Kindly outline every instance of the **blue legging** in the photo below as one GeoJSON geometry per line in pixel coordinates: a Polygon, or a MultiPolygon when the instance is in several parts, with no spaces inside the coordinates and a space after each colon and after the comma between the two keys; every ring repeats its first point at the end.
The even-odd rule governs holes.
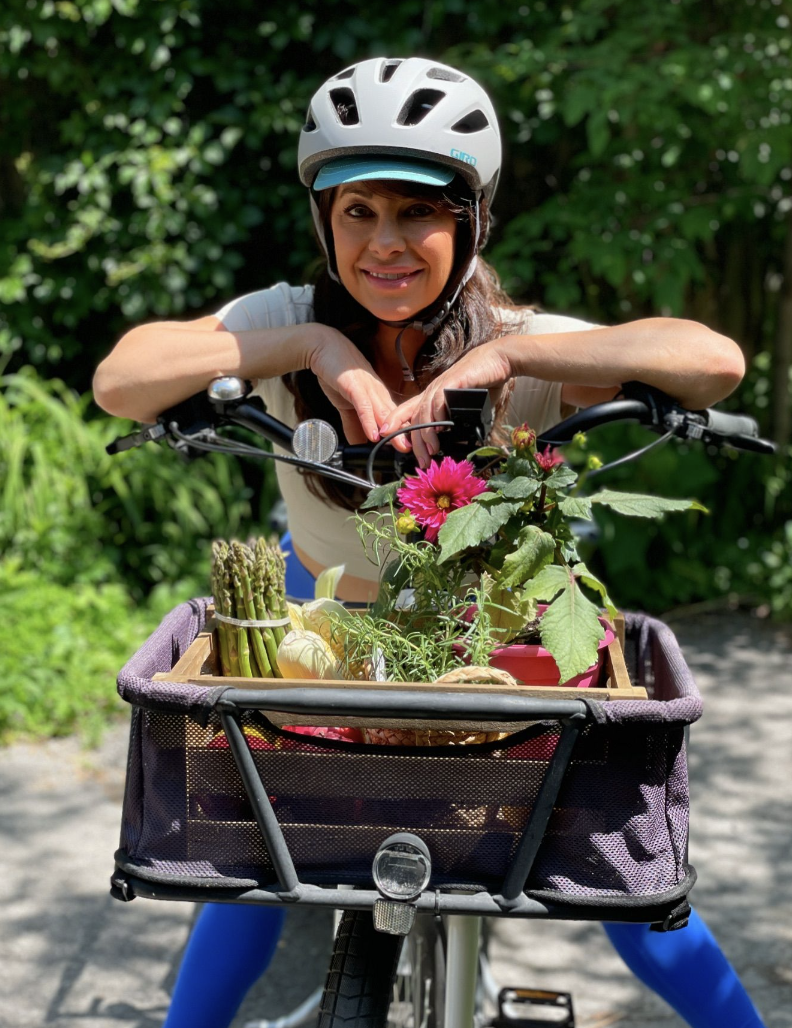
{"type": "MultiPolygon", "coordinates": [[[[256,906],[208,904],[203,907],[186,947],[164,1028],[228,1028],[248,991],[268,966],[280,934],[284,916],[282,909],[256,906]]],[[[694,911],[687,928],[667,933],[653,933],[648,925],[608,924],[603,926],[614,947],[633,973],[664,1000],[693,1028],[763,1028],[763,1022],[738,978],[704,922],[694,911]]]]}
{"type": "MultiPolygon", "coordinates": [[[[164,1028],[228,1028],[248,990],[268,967],[282,929],[284,915],[282,909],[259,906],[208,904],[203,907],[191,935],[180,968],[164,1028]]],[[[693,1028],[763,1028],[763,1023],[736,974],[704,922],[694,911],[686,928],[668,933],[653,933],[648,925],[604,924],[608,938],[632,972],[663,999],[693,1028]]],[[[313,579],[291,553],[287,559],[287,592],[294,597],[311,598],[313,579]]],[[[285,550],[291,549],[288,533],[281,542],[285,550]]]]}

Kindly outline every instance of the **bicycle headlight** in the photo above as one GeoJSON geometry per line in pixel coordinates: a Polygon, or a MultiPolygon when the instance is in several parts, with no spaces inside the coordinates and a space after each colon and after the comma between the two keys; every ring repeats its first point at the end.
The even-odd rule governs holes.
{"type": "Polygon", "coordinates": [[[380,846],[374,858],[372,870],[375,885],[384,898],[408,902],[419,896],[429,883],[431,875],[431,859],[427,846],[420,838],[409,833],[397,833],[386,839],[380,846]]]}

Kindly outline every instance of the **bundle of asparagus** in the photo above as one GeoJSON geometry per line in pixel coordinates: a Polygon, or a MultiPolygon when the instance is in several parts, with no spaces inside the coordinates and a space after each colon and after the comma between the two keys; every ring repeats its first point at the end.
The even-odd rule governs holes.
{"type": "Polygon", "coordinates": [[[285,621],[282,625],[243,626],[218,619],[218,637],[223,674],[240,677],[282,677],[277,660],[278,647],[289,628],[285,592],[285,559],[279,546],[258,537],[247,542],[215,540],[212,546],[212,561],[211,578],[216,612],[223,618],[232,618],[239,621],[285,621]]]}

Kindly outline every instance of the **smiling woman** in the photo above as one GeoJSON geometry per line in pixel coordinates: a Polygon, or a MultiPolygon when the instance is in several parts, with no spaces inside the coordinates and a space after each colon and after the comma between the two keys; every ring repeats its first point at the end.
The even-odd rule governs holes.
{"type": "MultiPolygon", "coordinates": [[[[147,422],[225,373],[256,381],[255,392],[274,416],[292,426],[307,416],[326,418],[353,443],[376,440],[389,431],[443,418],[445,387],[488,387],[494,404],[495,429],[526,422],[538,433],[560,421],[565,405],[585,406],[614,396],[627,380],[656,386],[691,408],[705,407],[730,393],[745,369],[739,346],[696,322],[653,318],[609,328],[512,304],[479,254],[486,241],[502,155],[496,115],[484,90],[465,73],[423,58],[373,59],[348,67],[322,85],[312,99],[300,138],[298,161],[325,261],[315,286],[276,285],[230,301],[214,316],[190,323],[146,324],[127,333],[98,368],[94,382],[96,401],[109,412],[147,422]]],[[[265,907],[239,908],[206,904],[186,953],[166,1028],[222,1028],[230,1023],[246,990],[269,963],[281,915],[265,907]],[[227,979],[217,973],[220,954],[227,979]]],[[[276,469],[291,528],[290,565],[308,580],[330,565],[347,564],[337,593],[342,600],[368,601],[378,594],[377,568],[366,559],[350,514],[362,499],[348,488],[312,478],[281,462],[276,469]]],[[[759,1028],[762,1024],[715,943],[699,933],[677,948],[675,962],[653,953],[652,960],[661,970],[651,984],[699,1028],[759,1028]],[[695,993],[686,987],[681,1004],[678,966],[700,971],[695,993]]],[[[425,468],[441,446],[436,431],[414,430],[403,443],[425,468]]],[[[631,953],[638,974],[649,949],[640,926],[623,925],[619,943],[623,955],[631,953]]]]}

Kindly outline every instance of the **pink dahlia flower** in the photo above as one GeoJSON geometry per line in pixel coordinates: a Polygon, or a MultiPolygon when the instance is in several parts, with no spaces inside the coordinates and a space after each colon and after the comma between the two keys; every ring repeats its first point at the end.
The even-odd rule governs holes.
{"type": "Polygon", "coordinates": [[[537,463],[544,471],[548,472],[555,466],[564,462],[564,458],[559,451],[548,445],[543,452],[536,452],[534,456],[537,463]]]}
{"type": "Polygon", "coordinates": [[[425,538],[432,543],[436,541],[440,530],[451,511],[467,505],[478,495],[486,490],[486,482],[475,476],[473,465],[468,461],[456,461],[446,456],[439,464],[434,461],[427,470],[418,469],[415,477],[410,477],[397,493],[398,500],[415,519],[417,523],[425,528],[425,538]]]}

